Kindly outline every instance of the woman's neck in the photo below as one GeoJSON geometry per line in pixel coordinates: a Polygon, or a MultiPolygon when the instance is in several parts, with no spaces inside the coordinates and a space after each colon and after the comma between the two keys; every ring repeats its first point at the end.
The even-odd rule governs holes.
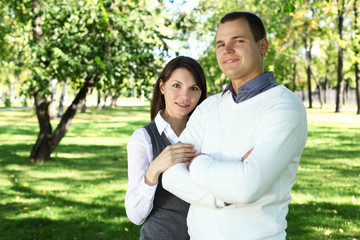
{"type": "Polygon", "coordinates": [[[188,119],[187,117],[185,118],[177,118],[169,116],[165,111],[162,116],[165,121],[169,123],[172,129],[175,133],[177,136],[181,136],[180,135],[185,128],[186,127],[186,123],[188,119]]]}

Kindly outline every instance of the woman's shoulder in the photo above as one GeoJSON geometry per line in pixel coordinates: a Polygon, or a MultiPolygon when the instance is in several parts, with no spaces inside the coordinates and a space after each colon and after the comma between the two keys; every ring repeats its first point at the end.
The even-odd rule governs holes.
{"type": "Polygon", "coordinates": [[[135,130],[131,136],[128,142],[128,146],[131,145],[147,145],[151,144],[151,140],[149,135],[146,129],[145,130],[145,126],[144,126],[135,130]]]}

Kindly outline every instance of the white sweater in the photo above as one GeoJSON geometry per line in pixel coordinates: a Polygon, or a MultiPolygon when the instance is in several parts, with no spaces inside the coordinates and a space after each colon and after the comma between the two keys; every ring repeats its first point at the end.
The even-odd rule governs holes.
{"type": "Polygon", "coordinates": [[[191,239],[196,240],[207,240],[270,239],[274,240],[286,238],[286,230],[287,223],[285,218],[288,212],[288,205],[291,200],[290,191],[293,186],[301,154],[305,146],[307,133],[307,124],[305,107],[299,98],[283,86],[279,85],[246,101],[236,104],[228,90],[223,96],[219,94],[209,97],[193,113],[184,131],[180,137],[180,141],[194,144],[198,151],[207,154],[198,156],[190,165],[190,174],[185,164],[177,164],[163,174],[163,187],[191,204],[187,220],[191,239]],[[208,193],[217,199],[211,207],[199,201],[208,193]],[[245,161],[241,162],[241,158],[254,146],[253,151],[245,161]],[[229,206],[223,206],[224,202],[233,204],[229,206]]]}

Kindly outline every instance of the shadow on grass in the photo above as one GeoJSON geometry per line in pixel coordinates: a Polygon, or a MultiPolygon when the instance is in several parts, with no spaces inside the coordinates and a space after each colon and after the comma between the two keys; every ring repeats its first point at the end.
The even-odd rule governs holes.
{"type": "Polygon", "coordinates": [[[19,135],[24,136],[22,135],[32,136],[36,136],[38,133],[37,129],[30,125],[23,126],[19,126],[19,125],[15,128],[16,127],[11,127],[11,128],[7,126],[0,126],[0,133],[3,134],[19,135]]]}
{"type": "Polygon", "coordinates": [[[54,155],[52,161],[43,164],[29,163],[23,152],[30,153],[32,145],[22,144],[9,145],[0,145],[1,175],[7,177],[8,188],[0,188],[0,197],[8,200],[0,205],[0,239],[132,239],[138,239],[139,227],[127,221],[124,204],[125,189],[119,185],[127,183],[127,166],[125,146],[91,145],[73,145],[59,146],[59,156],[54,155]],[[42,193],[37,186],[38,182],[55,188],[42,193]],[[91,195],[86,199],[74,199],[73,195],[77,197],[91,195]],[[39,172],[45,176],[30,177],[39,172]],[[108,191],[105,187],[111,185],[112,189],[108,191]],[[60,183],[60,188],[53,187],[60,183]],[[67,153],[70,157],[64,157],[67,153]],[[24,186],[25,180],[28,186],[24,186]]]}
{"type": "Polygon", "coordinates": [[[98,123],[80,124],[72,124],[69,129],[69,131],[65,137],[76,137],[82,135],[90,136],[95,134],[97,137],[106,136],[131,136],[134,130],[143,126],[150,122],[146,120],[139,120],[137,121],[133,121],[125,123],[121,123],[121,126],[119,126],[119,122],[103,122],[99,127],[98,123]],[[91,131],[88,130],[91,129],[91,131]]]}
{"type": "Polygon", "coordinates": [[[348,204],[336,204],[324,202],[311,202],[307,204],[290,204],[289,209],[289,213],[287,217],[288,225],[286,232],[287,232],[287,239],[301,240],[316,239],[318,240],[323,239],[347,239],[352,240],[358,237],[353,234],[349,234],[348,231],[354,233],[353,229],[348,229],[350,225],[354,226],[360,218],[359,206],[348,204]],[[328,232],[330,228],[332,232],[328,232]]]}
{"type": "Polygon", "coordinates": [[[26,142],[26,140],[19,140],[21,136],[36,136],[38,132],[33,122],[22,125],[20,121],[8,126],[0,126],[0,132],[12,135],[8,142],[3,141],[0,147],[0,197],[0,239],[123,239],[138,239],[140,227],[133,224],[127,219],[124,207],[124,201],[127,179],[126,142],[121,138],[129,138],[134,130],[150,122],[142,116],[149,115],[149,106],[137,107],[125,107],[107,108],[100,111],[90,108],[84,116],[76,116],[80,121],[72,123],[67,134],[64,139],[76,139],[79,143],[66,144],[61,143],[52,155],[51,161],[44,163],[30,163],[28,157],[35,142],[26,142]],[[103,137],[115,141],[110,144],[101,144],[103,137]],[[96,144],[86,144],[92,137],[96,137],[96,144]],[[131,120],[125,120],[129,115],[131,120]]]}
{"type": "MultiPolygon", "coordinates": [[[[59,146],[56,152],[52,154],[52,159],[48,162],[44,164],[30,163],[27,156],[31,152],[32,145],[22,144],[18,144],[14,145],[1,145],[0,148],[1,155],[0,156],[1,165],[3,166],[2,172],[7,172],[7,174],[14,174],[21,170],[15,169],[10,170],[5,166],[9,165],[13,166],[18,164],[20,166],[36,167],[37,169],[50,172],[60,170],[87,172],[88,171],[94,171],[94,179],[100,179],[109,180],[105,177],[108,175],[112,178],[115,177],[118,179],[127,180],[127,169],[126,146],[122,145],[117,146],[107,145],[74,145],[74,144],[63,146],[59,146]],[[100,176],[96,176],[97,171],[107,174],[100,176]],[[66,154],[69,154],[69,157],[65,157],[66,154]],[[25,152],[26,157],[23,156],[25,152]]],[[[66,179],[60,179],[64,181],[66,179]]]]}
{"type": "Polygon", "coordinates": [[[1,218],[0,223],[0,238],[4,240],[7,239],[11,240],[16,239],[35,239],[39,240],[44,239],[60,240],[67,239],[105,239],[103,240],[111,239],[128,240],[138,239],[139,227],[127,221],[112,221],[120,218],[125,215],[125,209],[114,202],[111,204],[85,204],[78,202],[68,201],[54,197],[47,197],[47,202],[42,201],[41,205],[31,205],[16,203],[9,203],[5,206],[0,206],[3,208],[15,209],[13,211],[23,212],[21,217],[14,219],[7,218],[6,214],[0,213],[1,218]],[[31,212],[43,211],[47,208],[46,204],[52,205],[52,210],[57,206],[62,209],[60,213],[66,216],[61,216],[62,220],[56,219],[53,212],[45,210],[45,213],[40,216],[31,212]]]}
{"type": "MultiPolygon", "coordinates": [[[[22,198],[31,200],[36,199],[36,203],[10,202],[0,205],[0,239],[52,239],[56,240],[69,239],[130,239],[138,239],[139,228],[125,219],[126,214],[123,204],[118,197],[126,194],[122,191],[115,191],[101,198],[95,198],[91,203],[86,203],[81,201],[71,200],[51,194],[42,194],[33,190],[29,186],[25,188],[15,183],[14,189],[18,192],[22,192],[22,198]],[[9,212],[18,217],[14,218],[8,217],[9,212]]],[[[2,192],[1,197],[14,198],[2,192]]]]}
{"type": "Polygon", "coordinates": [[[360,138],[360,130],[359,128],[347,127],[345,132],[345,130],[341,128],[337,129],[333,127],[326,127],[312,126],[314,127],[309,127],[308,132],[308,137],[309,139],[314,138],[321,138],[334,141],[335,140],[336,140],[338,144],[342,144],[342,142],[348,142],[357,143],[360,138]]]}

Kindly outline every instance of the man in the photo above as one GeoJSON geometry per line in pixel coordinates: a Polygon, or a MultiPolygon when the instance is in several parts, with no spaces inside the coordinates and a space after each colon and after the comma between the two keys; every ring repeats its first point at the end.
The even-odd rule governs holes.
{"type": "Polygon", "coordinates": [[[264,72],[264,57],[268,49],[268,42],[262,21],[256,15],[246,12],[232,12],[223,17],[216,33],[216,50],[218,66],[231,81],[223,93],[209,97],[195,110],[180,138],[181,142],[193,144],[200,154],[194,159],[188,167],[184,164],[177,164],[163,174],[163,187],[191,204],[187,219],[190,237],[194,240],[250,239],[286,239],[286,233],[288,206],[291,200],[290,191],[293,186],[301,154],[305,146],[307,131],[306,109],[299,98],[283,86],[275,83],[273,72],[264,72]],[[209,204],[209,199],[213,199],[213,205],[209,204]]]}

